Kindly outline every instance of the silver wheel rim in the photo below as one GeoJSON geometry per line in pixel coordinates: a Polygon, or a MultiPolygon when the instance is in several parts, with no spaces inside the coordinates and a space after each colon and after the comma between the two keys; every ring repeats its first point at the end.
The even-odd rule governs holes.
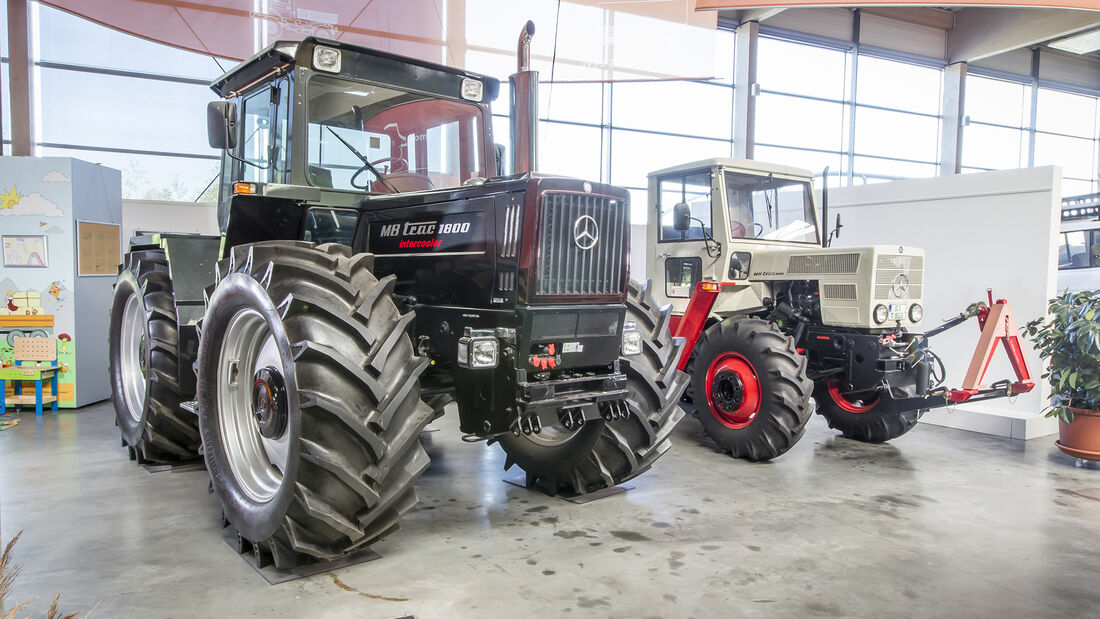
{"type": "Polygon", "coordinates": [[[275,338],[262,315],[251,309],[242,309],[231,318],[225,333],[219,358],[216,389],[218,410],[218,429],[225,454],[231,471],[244,493],[255,502],[263,503],[272,500],[281,486],[289,457],[289,432],[284,432],[281,437],[273,439],[263,437],[253,413],[252,400],[253,378],[258,370],[270,366],[281,371],[283,366],[275,338]]]}
{"type": "Polygon", "coordinates": [[[144,357],[145,318],[143,305],[136,291],[127,298],[123,311],[120,338],[120,368],[124,398],[128,414],[135,422],[140,422],[144,408],[147,384],[144,357]]]}

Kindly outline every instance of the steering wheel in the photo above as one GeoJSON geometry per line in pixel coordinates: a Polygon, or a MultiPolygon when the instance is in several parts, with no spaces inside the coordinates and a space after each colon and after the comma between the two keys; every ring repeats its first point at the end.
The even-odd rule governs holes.
{"type": "Polygon", "coordinates": [[[757,222],[754,222],[754,235],[757,239],[763,233],[764,229],[763,225],[757,222]]]}
{"type": "Polygon", "coordinates": [[[395,163],[394,168],[387,173],[394,173],[408,170],[408,164],[407,160],[401,157],[387,157],[371,162],[370,166],[365,165],[361,167],[354,173],[349,181],[352,187],[365,190],[369,188],[369,183],[361,185],[355,182],[359,175],[366,171],[370,171],[371,165],[377,169],[377,165],[390,162],[395,163]],[[396,164],[401,164],[400,170],[396,164]]]}

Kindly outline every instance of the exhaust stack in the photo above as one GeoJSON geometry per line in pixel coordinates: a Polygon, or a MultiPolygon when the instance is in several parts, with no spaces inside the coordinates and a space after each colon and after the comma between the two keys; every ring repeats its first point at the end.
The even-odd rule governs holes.
{"type": "Polygon", "coordinates": [[[535,172],[537,160],[538,88],[538,72],[530,70],[530,45],[536,28],[532,21],[528,21],[520,33],[517,49],[517,72],[510,77],[511,95],[511,133],[513,160],[513,173],[535,172]]]}

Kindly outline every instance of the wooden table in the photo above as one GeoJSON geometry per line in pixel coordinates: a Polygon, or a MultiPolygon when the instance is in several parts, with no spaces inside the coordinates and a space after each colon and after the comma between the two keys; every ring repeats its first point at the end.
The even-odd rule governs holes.
{"type": "Polygon", "coordinates": [[[37,364],[33,365],[25,364],[11,367],[0,368],[0,410],[4,410],[8,404],[18,406],[34,404],[36,416],[41,416],[43,412],[43,404],[50,403],[53,411],[58,411],[58,380],[57,373],[62,369],[56,365],[37,364]],[[35,395],[22,395],[22,382],[35,382],[35,395]],[[43,396],[43,379],[51,381],[51,395],[43,396]],[[8,380],[13,381],[15,396],[6,396],[6,384],[8,380]]]}

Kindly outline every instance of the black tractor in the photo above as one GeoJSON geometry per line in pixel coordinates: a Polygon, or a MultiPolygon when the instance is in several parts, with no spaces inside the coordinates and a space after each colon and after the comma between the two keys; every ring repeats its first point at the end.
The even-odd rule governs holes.
{"type": "Polygon", "coordinates": [[[490,105],[501,85],[493,78],[327,39],[276,43],[216,80],[211,87],[221,98],[208,106],[210,144],[223,152],[219,200],[220,236],[144,235],[132,240],[115,288],[109,340],[116,417],[132,459],[165,464],[203,456],[226,521],[263,561],[283,568],[338,557],[389,534],[417,500],[412,484],[430,464],[419,438],[423,428],[455,400],[465,440],[501,444],[508,464],[525,470],[528,485],[556,494],[578,495],[613,486],[644,472],[669,446],[668,435],[683,414],[677,404],[688,378],[675,367],[682,341],[669,336],[669,310],[658,308],[646,286],[631,283],[628,270],[629,200],[627,191],[603,184],[534,173],[537,74],[528,69],[531,23],[519,38],[520,71],[512,77],[512,173],[503,174],[504,149],[493,141],[490,105]]]}

